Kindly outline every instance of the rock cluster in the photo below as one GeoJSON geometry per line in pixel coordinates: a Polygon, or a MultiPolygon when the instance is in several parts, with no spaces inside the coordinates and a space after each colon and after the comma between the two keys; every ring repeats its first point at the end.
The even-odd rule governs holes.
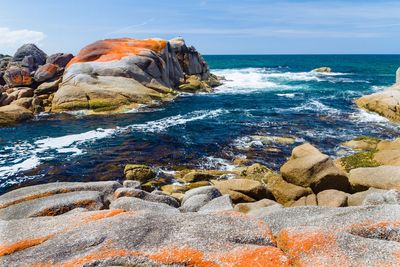
{"type": "Polygon", "coordinates": [[[129,38],[98,41],[83,48],[74,58],[72,54],[57,53],[49,56],[33,44],[27,44],[18,49],[13,57],[0,55],[0,126],[26,120],[32,117],[34,113],[82,109],[87,109],[93,112],[117,112],[143,105],[153,106],[174,99],[180,91],[196,92],[209,91],[220,84],[218,77],[210,73],[207,63],[195,48],[187,45],[181,37],[169,41],[158,39],[140,40],[129,38]]]}

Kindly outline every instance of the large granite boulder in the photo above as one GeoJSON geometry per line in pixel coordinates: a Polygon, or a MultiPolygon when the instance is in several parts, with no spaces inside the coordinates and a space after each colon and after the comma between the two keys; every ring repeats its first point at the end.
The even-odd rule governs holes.
{"type": "Polygon", "coordinates": [[[354,169],[350,171],[349,180],[354,190],[358,191],[362,191],[366,190],[371,187],[388,190],[393,189],[400,190],[400,166],[381,166],[373,168],[360,168],[354,169]]]}
{"type": "Polygon", "coordinates": [[[293,184],[287,182],[278,174],[272,174],[267,177],[267,187],[272,193],[277,202],[285,205],[289,205],[303,197],[307,196],[313,193],[310,188],[306,188],[293,184]]]}
{"type": "Polygon", "coordinates": [[[284,179],[290,183],[304,187],[310,187],[316,193],[328,189],[336,189],[342,191],[349,191],[349,182],[346,173],[339,169],[330,158],[308,143],[299,146],[293,149],[291,158],[281,167],[280,171],[284,179]]]}
{"type": "Polygon", "coordinates": [[[26,44],[22,46],[21,46],[16,52],[13,57],[13,61],[16,62],[31,61],[31,67],[32,67],[31,71],[36,70],[40,65],[44,65],[46,62],[47,55],[40,49],[34,44],[26,44]]]}
{"type": "Polygon", "coordinates": [[[156,177],[156,174],[149,166],[137,164],[127,164],[124,169],[125,178],[129,180],[135,180],[141,182],[146,182],[156,177]]]}
{"type": "Polygon", "coordinates": [[[53,54],[47,57],[46,62],[46,63],[50,63],[56,65],[61,68],[65,68],[69,62],[73,59],[73,55],[72,54],[60,53],[55,53],[57,54],[53,54]]]}
{"type": "Polygon", "coordinates": [[[377,92],[370,95],[363,96],[354,101],[359,107],[369,111],[375,112],[391,120],[399,122],[400,120],[400,84],[396,84],[383,91],[377,92]]]}
{"type": "Polygon", "coordinates": [[[205,62],[197,51],[187,48],[184,42],[179,43],[158,39],[150,39],[140,40],[128,38],[98,41],[83,48],[68,64],[64,73],[63,81],[53,100],[53,110],[90,109],[97,111],[115,111],[140,105],[155,105],[173,99],[176,95],[176,88],[185,81],[185,75],[197,74],[204,80],[209,78],[209,71],[205,62]],[[178,56],[184,56],[181,61],[178,56]]]}
{"type": "Polygon", "coordinates": [[[50,63],[46,63],[46,64],[39,67],[35,73],[34,78],[35,81],[39,83],[45,82],[46,81],[54,77],[56,74],[58,70],[58,66],[54,64],[50,63]]]}
{"type": "Polygon", "coordinates": [[[134,197],[142,199],[148,201],[153,202],[164,203],[168,205],[176,208],[179,207],[179,202],[174,198],[170,196],[166,195],[153,193],[149,193],[145,191],[139,189],[123,187],[124,188],[119,188],[115,191],[114,195],[116,198],[125,197],[134,197]]]}
{"type": "Polygon", "coordinates": [[[9,87],[28,86],[32,84],[32,77],[31,77],[29,69],[28,69],[24,67],[16,66],[12,66],[6,70],[3,77],[9,87]]]}

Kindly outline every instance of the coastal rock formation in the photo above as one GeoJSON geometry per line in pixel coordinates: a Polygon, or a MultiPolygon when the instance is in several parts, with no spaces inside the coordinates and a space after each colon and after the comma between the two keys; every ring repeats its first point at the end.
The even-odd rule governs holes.
{"type": "Polygon", "coordinates": [[[320,68],[313,69],[312,72],[327,73],[328,73],[332,72],[331,68],[327,67],[318,67],[320,68]]]}
{"type": "Polygon", "coordinates": [[[381,166],[373,168],[360,168],[354,169],[350,171],[349,180],[352,186],[355,190],[360,191],[366,190],[371,187],[382,189],[395,189],[400,190],[400,166],[381,166]]]}
{"type": "Polygon", "coordinates": [[[140,40],[129,38],[98,41],[89,45],[81,50],[76,57],[69,62],[64,73],[63,81],[53,100],[53,110],[88,109],[100,111],[109,111],[124,107],[136,107],[143,104],[152,106],[164,101],[172,100],[176,95],[176,89],[192,76],[196,76],[199,82],[208,88],[215,85],[209,82],[211,75],[206,63],[199,53],[192,47],[187,47],[183,39],[176,39],[169,41],[158,39],[150,39],[140,40]]]}
{"type": "Polygon", "coordinates": [[[399,69],[396,74],[396,84],[383,91],[374,93],[373,94],[364,96],[355,100],[355,103],[361,108],[365,109],[369,111],[375,112],[393,121],[400,122],[400,86],[399,82],[400,78],[400,74],[399,69]]]}
{"type": "Polygon", "coordinates": [[[0,125],[7,125],[19,122],[25,121],[32,118],[33,116],[32,112],[24,107],[19,105],[13,104],[14,105],[9,105],[0,107],[0,125]]]}

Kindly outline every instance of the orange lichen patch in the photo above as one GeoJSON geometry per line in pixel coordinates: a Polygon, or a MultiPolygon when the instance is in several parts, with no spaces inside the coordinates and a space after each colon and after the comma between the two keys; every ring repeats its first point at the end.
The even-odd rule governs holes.
{"type": "Polygon", "coordinates": [[[241,267],[256,266],[263,267],[267,267],[290,266],[289,260],[283,252],[279,249],[275,247],[269,246],[249,246],[247,247],[241,247],[222,255],[215,256],[224,266],[241,267]]]}
{"type": "Polygon", "coordinates": [[[167,43],[165,40],[151,39],[139,40],[131,38],[122,38],[120,39],[109,39],[98,41],[85,47],[68,63],[67,68],[72,65],[76,63],[91,62],[106,62],[120,59],[127,56],[137,55],[140,52],[144,50],[150,50],[159,53],[166,47],[167,43]]]}
{"type": "Polygon", "coordinates": [[[299,230],[290,228],[281,230],[277,237],[277,246],[286,253],[292,263],[296,266],[349,266],[348,260],[345,254],[340,249],[337,243],[335,234],[333,232],[329,232],[319,229],[303,229],[299,230]]]}
{"type": "Polygon", "coordinates": [[[0,256],[4,256],[33,246],[38,245],[44,242],[53,236],[54,235],[48,235],[48,236],[32,239],[26,240],[22,240],[11,244],[5,245],[1,245],[0,248],[0,256]]]}
{"type": "Polygon", "coordinates": [[[383,221],[369,224],[367,223],[363,223],[351,225],[348,229],[348,232],[352,234],[367,238],[375,238],[379,239],[395,241],[400,242],[400,221],[383,221]]]}
{"type": "Polygon", "coordinates": [[[103,219],[108,218],[124,213],[125,211],[121,209],[110,209],[112,210],[108,210],[100,211],[92,215],[91,215],[83,220],[83,223],[91,222],[103,219]]]}
{"type": "Polygon", "coordinates": [[[270,241],[274,244],[276,244],[275,237],[274,237],[270,228],[264,221],[260,220],[256,222],[258,223],[257,224],[258,228],[261,233],[262,237],[265,239],[272,240],[270,241]]]}
{"type": "Polygon", "coordinates": [[[186,266],[207,267],[213,267],[220,266],[213,261],[208,260],[206,255],[201,251],[197,250],[193,248],[180,248],[172,247],[164,249],[157,253],[152,255],[148,255],[148,258],[154,261],[164,264],[182,264],[186,266]]]}

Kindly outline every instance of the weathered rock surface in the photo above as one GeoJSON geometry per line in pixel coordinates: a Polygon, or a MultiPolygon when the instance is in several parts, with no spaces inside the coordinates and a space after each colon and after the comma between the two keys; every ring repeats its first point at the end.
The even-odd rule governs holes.
{"type": "Polygon", "coordinates": [[[370,95],[363,96],[354,102],[361,108],[365,109],[369,111],[375,112],[391,120],[396,121],[400,121],[400,84],[396,84],[383,91],[374,93],[370,95]]]}
{"type": "Polygon", "coordinates": [[[354,169],[350,171],[349,180],[353,188],[357,191],[362,191],[366,190],[371,187],[388,190],[393,189],[400,190],[400,166],[381,166],[373,168],[360,168],[354,169]]]}
{"type": "Polygon", "coordinates": [[[317,200],[318,206],[329,207],[343,207],[347,206],[347,201],[349,194],[341,191],[331,189],[329,190],[322,191],[317,194],[317,200]]]}
{"type": "MultiPolygon", "coordinates": [[[[299,199],[291,205],[292,207],[301,206],[317,206],[318,204],[317,200],[317,196],[314,194],[309,194],[311,195],[304,196],[299,199]]],[[[323,190],[322,192],[324,192],[323,190]]]]}
{"type": "Polygon", "coordinates": [[[355,193],[348,196],[347,203],[348,206],[358,206],[362,205],[364,200],[367,196],[371,194],[376,193],[386,192],[386,190],[374,188],[372,187],[368,189],[368,190],[360,192],[355,193]]]}
{"type": "Polygon", "coordinates": [[[44,82],[49,80],[55,76],[58,70],[58,66],[54,64],[50,63],[46,63],[46,64],[39,67],[35,73],[34,78],[35,81],[39,83],[44,82]]]}
{"type": "Polygon", "coordinates": [[[32,84],[32,77],[31,77],[29,69],[22,67],[16,66],[12,66],[6,70],[3,77],[6,82],[8,86],[13,87],[24,86],[28,86],[32,84]]]}
{"type": "Polygon", "coordinates": [[[199,209],[198,213],[212,213],[217,212],[228,211],[233,210],[233,205],[231,199],[229,195],[225,195],[213,199],[199,209]]]}
{"type": "Polygon", "coordinates": [[[16,51],[16,52],[13,57],[13,61],[18,62],[22,62],[23,60],[27,60],[29,57],[32,62],[32,67],[31,71],[37,69],[39,65],[44,65],[46,62],[47,55],[40,49],[34,44],[26,44],[22,46],[16,51]]]}
{"type": "Polygon", "coordinates": [[[199,79],[206,82],[211,76],[206,63],[199,53],[193,48],[187,47],[183,41],[168,41],[157,39],[138,40],[129,38],[122,39],[102,40],[89,45],[81,50],[76,57],[69,62],[64,73],[63,81],[53,100],[53,110],[63,110],[87,108],[98,111],[111,110],[132,107],[136,107],[141,104],[152,105],[173,99],[176,95],[175,89],[184,82],[185,75],[198,75],[199,79]]]}
{"type": "Polygon", "coordinates": [[[182,204],[180,210],[183,212],[195,212],[199,210],[208,203],[214,199],[220,197],[221,193],[216,187],[212,186],[205,186],[203,187],[195,188],[190,190],[186,192],[184,197],[182,200],[182,204]]]}
{"type": "Polygon", "coordinates": [[[172,214],[175,213],[179,213],[179,210],[171,206],[164,203],[160,203],[156,202],[148,201],[133,197],[121,197],[111,202],[110,207],[110,209],[121,209],[125,211],[143,211],[163,213],[168,213],[172,214]]]}
{"type": "Polygon", "coordinates": [[[53,64],[56,65],[61,68],[65,68],[70,61],[72,60],[73,56],[72,54],[60,53],[55,53],[57,54],[53,54],[47,57],[46,62],[47,63],[53,64]]]}
{"type": "Polygon", "coordinates": [[[33,116],[32,112],[24,107],[16,104],[13,104],[9,105],[0,107],[0,125],[7,125],[25,121],[32,118],[33,116]]]}
{"type": "Polygon", "coordinates": [[[366,196],[362,203],[362,205],[373,205],[394,204],[400,204],[400,191],[392,190],[388,190],[390,191],[378,192],[374,192],[366,196]]]}
{"type": "Polygon", "coordinates": [[[327,67],[318,67],[320,68],[313,69],[312,72],[328,73],[332,72],[331,68],[327,67]]]}
{"type": "Polygon", "coordinates": [[[323,154],[316,148],[309,144],[304,144],[293,149],[291,158],[280,169],[283,178],[290,183],[305,187],[311,187],[315,193],[328,189],[336,189],[342,191],[349,191],[349,184],[347,176],[343,171],[336,167],[334,163],[327,155],[323,154]]]}
{"type": "Polygon", "coordinates": [[[53,216],[60,215],[76,208],[84,208],[88,210],[99,210],[104,207],[103,200],[103,196],[100,192],[90,191],[77,191],[75,192],[63,193],[22,202],[5,208],[0,209],[0,220],[10,220],[30,217],[49,216],[53,216]]]}
{"type": "Polygon", "coordinates": [[[234,210],[244,213],[248,213],[258,209],[267,207],[275,205],[281,205],[276,202],[272,200],[268,199],[263,199],[258,201],[250,203],[240,203],[236,205],[235,204],[234,210]]]}

